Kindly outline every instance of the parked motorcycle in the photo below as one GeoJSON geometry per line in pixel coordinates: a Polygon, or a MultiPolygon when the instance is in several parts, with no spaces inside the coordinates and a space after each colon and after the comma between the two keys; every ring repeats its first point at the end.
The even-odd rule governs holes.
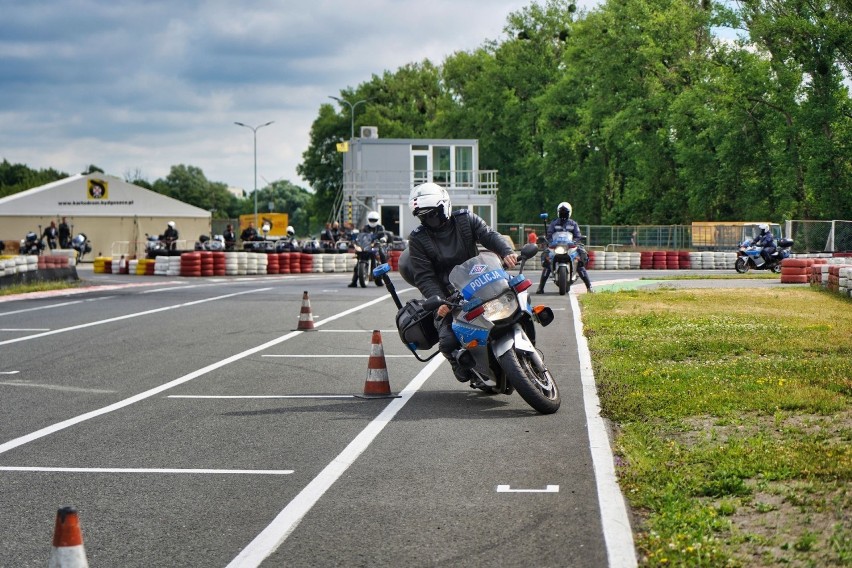
{"type": "MultiPolygon", "coordinates": [[[[426,300],[411,300],[403,307],[388,274],[390,266],[382,263],[373,273],[385,279],[389,291],[399,309],[396,324],[403,342],[421,362],[430,359],[435,353],[423,360],[415,350],[430,349],[439,341],[434,325],[434,312],[442,303],[452,307],[452,328],[462,347],[454,353],[461,367],[469,370],[474,374],[471,384],[487,392],[508,395],[515,391],[534,409],[543,414],[556,413],[561,403],[558,387],[535,345],[535,322],[545,327],[553,321],[553,311],[547,306],[532,306],[527,290],[533,283],[522,274],[510,276],[503,268],[501,259],[494,253],[486,251],[455,267],[448,276],[454,292],[447,300],[436,296],[426,300]]],[[[527,245],[521,251],[521,258],[531,259],[537,252],[535,245],[527,245]]]]}
{"type": "Polygon", "coordinates": [[[200,235],[199,240],[195,242],[194,250],[199,251],[225,251],[225,243],[223,235],[215,235],[212,239],[207,235],[200,235]]]}
{"type": "Polygon", "coordinates": [[[169,249],[167,243],[161,239],[159,235],[150,235],[146,233],[146,242],[145,251],[148,258],[155,258],[158,254],[163,253],[167,254],[169,249]]]}
{"type": "Polygon", "coordinates": [[[79,233],[70,240],[70,248],[77,251],[77,262],[81,262],[84,255],[91,252],[92,248],[87,236],[83,233],[79,233]]]}
{"type": "Polygon", "coordinates": [[[565,295],[579,278],[577,268],[580,257],[580,242],[575,242],[572,232],[556,232],[548,245],[548,249],[542,252],[543,263],[550,271],[549,277],[552,277],[558,289],[560,295],[565,295]]]}
{"type": "Polygon", "coordinates": [[[359,232],[355,237],[353,245],[357,258],[357,282],[362,288],[366,286],[366,282],[372,279],[378,287],[383,285],[382,277],[373,275],[373,270],[380,261],[381,258],[387,258],[386,246],[387,240],[385,235],[379,236],[373,233],[359,232]]]}
{"type": "Polygon", "coordinates": [[[782,260],[790,256],[789,249],[793,246],[794,241],[790,239],[778,239],[776,250],[771,256],[768,262],[763,258],[761,253],[764,248],[751,245],[751,240],[743,241],[737,251],[737,257],[734,267],[737,273],[746,274],[750,269],[761,270],[770,270],[774,273],[780,273],[782,260]]]}
{"type": "Polygon", "coordinates": [[[25,238],[20,241],[19,255],[40,255],[45,247],[44,243],[36,232],[30,231],[26,233],[25,238]]]}

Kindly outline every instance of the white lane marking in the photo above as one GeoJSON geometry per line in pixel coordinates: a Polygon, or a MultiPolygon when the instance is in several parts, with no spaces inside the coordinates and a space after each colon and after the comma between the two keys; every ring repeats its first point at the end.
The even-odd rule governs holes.
{"type": "Polygon", "coordinates": [[[172,469],[166,468],[162,469],[152,468],[80,468],[58,467],[26,467],[0,466],[0,471],[41,472],[96,473],[174,473],[183,474],[187,473],[192,474],[242,474],[265,475],[288,475],[294,473],[294,470],[236,470],[214,469],[172,469]]]}
{"type": "Polygon", "coordinates": [[[84,302],[86,300],[78,300],[72,301],[59,303],[46,306],[42,306],[18,310],[0,313],[0,317],[10,315],[42,310],[49,309],[77,304],[84,302]]]}
{"type": "Polygon", "coordinates": [[[36,331],[49,331],[51,328],[0,328],[0,331],[9,332],[18,332],[25,331],[29,332],[36,331]]]}
{"type": "Polygon", "coordinates": [[[633,535],[624,499],[616,476],[612,451],[603,418],[600,414],[600,402],[597,392],[587,340],[584,335],[579,303],[575,294],[570,296],[573,313],[575,335],[577,340],[585,412],[587,420],[589,440],[595,475],[598,497],[601,509],[602,525],[610,567],[631,568],[638,565],[635,553],[633,535]]]}
{"type": "Polygon", "coordinates": [[[21,371],[0,371],[0,375],[8,375],[17,374],[21,371]]]}
{"type": "Polygon", "coordinates": [[[512,489],[510,485],[497,485],[496,492],[513,493],[559,493],[559,485],[548,485],[543,489],[512,489]]]}
{"type": "Polygon", "coordinates": [[[134,318],[175,309],[206,303],[246,294],[271,290],[273,288],[263,288],[259,289],[245,291],[173,305],[125,315],[87,323],[65,328],[61,328],[46,332],[2,341],[0,341],[0,346],[9,344],[48,336],[76,330],[134,318]]]}
{"type": "MultiPolygon", "coordinates": [[[[368,358],[372,356],[368,354],[352,354],[350,355],[344,354],[312,355],[302,354],[268,354],[261,357],[284,358],[368,358]]],[[[414,355],[391,355],[385,354],[384,358],[410,358],[414,355]]]]}
{"type": "MultiPolygon", "coordinates": [[[[115,403],[60,422],[7,442],[0,444],[0,454],[1,454],[33,441],[99,416],[107,414],[151,397],[179,385],[183,384],[229,364],[269,348],[306,332],[294,331],[265,343],[218,361],[174,380],[115,403]]],[[[388,299],[390,296],[383,296],[368,302],[344,311],[330,317],[319,325],[341,318],[388,299]]]]}
{"type": "Polygon", "coordinates": [[[257,567],[283,543],[304,517],[325,493],[369,446],[384,428],[444,361],[443,356],[433,360],[417,374],[400,394],[400,398],[392,399],[382,412],[361,431],[344,450],[325,467],[276,517],[255,539],[246,546],[226,568],[247,567],[257,567]]]}
{"type": "Polygon", "coordinates": [[[26,387],[41,388],[49,390],[55,390],[69,392],[104,394],[112,393],[116,392],[112,390],[92,389],[61,385],[34,383],[22,380],[20,381],[10,381],[0,382],[0,385],[11,386],[26,387]]]}
{"type": "Polygon", "coordinates": [[[348,398],[355,398],[355,395],[170,395],[165,398],[203,399],[325,399],[348,398]]]}

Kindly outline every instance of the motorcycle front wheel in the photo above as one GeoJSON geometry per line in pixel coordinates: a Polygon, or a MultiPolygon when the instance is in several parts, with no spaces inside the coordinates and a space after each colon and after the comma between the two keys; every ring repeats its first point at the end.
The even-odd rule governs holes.
{"type": "Polygon", "coordinates": [[[366,261],[362,261],[358,263],[358,270],[357,275],[359,284],[362,288],[366,287],[366,282],[368,278],[367,274],[369,270],[369,263],[366,261]]]}
{"type": "Polygon", "coordinates": [[[747,260],[743,257],[738,257],[735,262],[734,269],[735,267],[736,272],[743,274],[747,273],[749,270],[749,264],[747,260]]]}
{"type": "Polygon", "coordinates": [[[557,272],[557,284],[560,295],[565,295],[569,288],[568,283],[568,271],[567,266],[562,265],[558,267],[557,272]]]}
{"type": "Polygon", "coordinates": [[[560,408],[561,400],[558,388],[550,372],[545,368],[539,368],[529,352],[514,349],[510,349],[500,357],[499,362],[501,367],[506,374],[508,380],[521,397],[534,409],[543,414],[555,413],[560,408]]]}

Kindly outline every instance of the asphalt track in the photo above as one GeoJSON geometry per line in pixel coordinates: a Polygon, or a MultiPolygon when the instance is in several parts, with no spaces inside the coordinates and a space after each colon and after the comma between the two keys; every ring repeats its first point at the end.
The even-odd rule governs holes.
{"type": "MultiPolygon", "coordinates": [[[[43,566],[49,558],[55,510],[69,504],[78,507],[90,566],[635,566],[628,514],[616,483],[606,426],[598,415],[596,392],[575,295],[542,297],[556,312],[556,322],[539,332],[537,343],[560,386],[564,403],[556,415],[539,416],[517,396],[486,396],[456,382],[440,357],[425,365],[415,360],[399,342],[392,322],[396,309],[382,288],[347,289],[349,274],[185,279],[92,274],[83,267],[80,274],[90,288],[0,299],[0,557],[0,566],[43,566]],[[399,398],[360,400],[373,329],[381,329],[391,389],[399,398]],[[296,331],[306,289],[317,330],[296,331]]],[[[632,286],[638,273],[592,272],[596,287],[632,286]]]]}

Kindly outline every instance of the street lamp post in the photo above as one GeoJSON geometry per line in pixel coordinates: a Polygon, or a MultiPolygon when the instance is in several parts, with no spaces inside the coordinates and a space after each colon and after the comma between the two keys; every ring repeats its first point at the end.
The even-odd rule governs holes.
{"type": "Polygon", "coordinates": [[[253,131],[254,147],[254,207],[255,227],[258,227],[258,212],[257,189],[257,130],[263,127],[273,124],[274,120],[269,122],[253,127],[241,122],[235,122],[236,125],[248,128],[253,131]]]}
{"type": "Polygon", "coordinates": [[[350,109],[351,115],[351,119],[350,140],[354,139],[354,116],[355,108],[360,104],[366,104],[370,99],[359,100],[353,104],[346,100],[338,97],[332,96],[328,97],[335,100],[339,103],[347,105],[350,109]]]}

